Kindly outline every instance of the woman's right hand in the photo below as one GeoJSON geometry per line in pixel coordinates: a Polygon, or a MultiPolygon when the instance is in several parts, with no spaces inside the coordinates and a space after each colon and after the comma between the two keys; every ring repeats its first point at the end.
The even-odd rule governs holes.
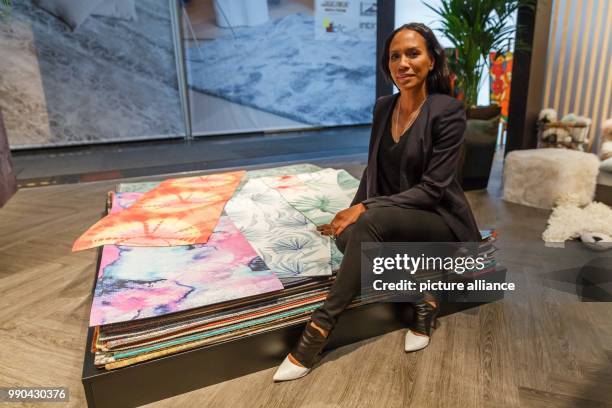
{"type": "Polygon", "coordinates": [[[325,224],[317,227],[317,230],[321,232],[324,235],[330,235],[334,238],[338,236],[350,225],[356,222],[361,215],[366,211],[366,207],[363,204],[359,203],[337,213],[336,215],[330,224],[325,224]]]}

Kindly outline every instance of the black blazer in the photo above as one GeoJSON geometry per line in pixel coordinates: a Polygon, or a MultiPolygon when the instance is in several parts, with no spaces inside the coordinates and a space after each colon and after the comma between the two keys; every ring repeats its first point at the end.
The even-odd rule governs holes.
{"type": "Polygon", "coordinates": [[[388,196],[379,196],[377,178],[378,168],[377,157],[381,139],[387,122],[390,118],[398,94],[380,97],[375,103],[367,166],[363,173],[359,187],[351,205],[362,203],[368,208],[395,206],[433,211],[439,214],[461,242],[469,242],[480,241],[481,237],[475,220],[458,179],[458,166],[466,125],[466,119],[463,103],[449,96],[441,94],[431,94],[424,103],[418,116],[406,134],[402,136],[409,138],[404,143],[405,152],[402,156],[400,174],[400,193],[388,196]]]}

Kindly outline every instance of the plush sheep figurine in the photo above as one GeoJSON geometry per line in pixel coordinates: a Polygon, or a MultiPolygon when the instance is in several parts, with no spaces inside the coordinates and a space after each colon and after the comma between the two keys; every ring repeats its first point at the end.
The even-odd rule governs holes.
{"type": "Polygon", "coordinates": [[[591,124],[591,118],[576,115],[576,114],[571,113],[564,116],[561,120],[561,122],[564,122],[576,124],[581,124],[585,126],[585,128],[574,128],[571,133],[570,138],[566,138],[566,142],[584,143],[587,141],[587,137],[588,131],[584,131],[583,129],[588,129],[591,124]]]}
{"type": "MultiPolygon", "coordinates": [[[[565,137],[565,135],[558,134],[559,128],[548,128],[543,131],[541,135],[542,141],[550,144],[555,143],[565,137]]],[[[546,108],[541,111],[538,117],[538,121],[541,125],[557,121],[557,113],[554,109],[546,108]]]]}
{"type": "MultiPolygon", "coordinates": [[[[540,137],[542,141],[548,144],[554,144],[558,142],[564,142],[571,141],[571,135],[566,129],[557,127],[551,127],[543,130],[540,137]]],[[[544,125],[549,123],[556,122],[558,118],[557,113],[554,109],[550,108],[546,108],[541,111],[538,117],[538,121],[540,125],[544,125]]]]}
{"type": "MultiPolygon", "coordinates": [[[[540,135],[540,140],[550,146],[563,147],[567,147],[571,145],[573,149],[583,150],[587,141],[588,129],[591,124],[591,119],[586,117],[579,116],[573,113],[564,116],[560,121],[570,124],[582,124],[586,127],[570,127],[569,129],[559,126],[550,127],[543,130],[540,135]]],[[[538,116],[538,122],[540,126],[555,122],[557,122],[557,113],[554,109],[546,108],[541,111],[538,116]]]]}

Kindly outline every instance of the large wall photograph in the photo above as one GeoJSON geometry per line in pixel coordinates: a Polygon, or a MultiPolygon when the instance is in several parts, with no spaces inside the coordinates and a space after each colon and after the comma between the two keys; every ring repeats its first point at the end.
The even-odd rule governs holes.
{"type": "Polygon", "coordinates": [[[183,12],[183,26],[186,70],[191,104],[192,129],[195,135],[252,131],[369,124],[375,96],[376,40],[376,1],[274,0],[193,0],[186,2],[183,12]]]}
{"type": "Polygon", "coordinates": [[[126,0],[106,1],[92,0],[71,2],[71,7],[59,7],[59,1],[45,0],[13,0],[12,4],[0,21],[0,54],[11,58],[0,58],[0,109],[3,115],[11,148],[18,149],[180,136],[185,132],[180,103],[170,15],[170,2],[166,0],[126,0]]]}

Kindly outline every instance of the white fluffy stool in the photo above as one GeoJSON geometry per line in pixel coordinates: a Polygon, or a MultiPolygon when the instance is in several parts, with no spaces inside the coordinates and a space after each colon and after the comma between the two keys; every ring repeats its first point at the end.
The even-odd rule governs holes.
{"type": "Polygon", "coordinates": [[[542,148],[538,149],[516,150],[509,153],[505,159],[503,175],[503,200],[534,207],[549,209],[556,205],[563,203],[571,203],[580,206],[589,204],[593,200],[598,172],[599,160],[596,155],[579,151],[559,148],[542,148]]]}

